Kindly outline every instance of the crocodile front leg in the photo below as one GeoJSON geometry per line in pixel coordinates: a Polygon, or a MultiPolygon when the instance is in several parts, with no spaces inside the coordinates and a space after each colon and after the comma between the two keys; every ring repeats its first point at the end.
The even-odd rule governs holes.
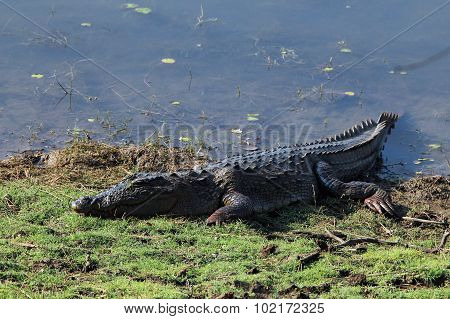
{"type": "Polygon", "coordinates": [[[252,214],[253,212],[251,199],[243,194],[234,191],[226,194],[223,198],[224,206],[216,210],[207,220],[208,225],[220,224],[226,221],[239,218],[244,218],[252,214]]]}
{"type": "Polygon", "coordinates": [[[316,164],[316,173],[322,186],[336,196],[341,197],[346,197],[354,199],[363,199],[366,206],[373,211],[383,214],[383,213],[397,217],[395,210],[388,193],[373,183],[354,181],[346,183],[338,179],[335,174],[334,169],[332,166],[325,162],[322,161],[316,164]]]}

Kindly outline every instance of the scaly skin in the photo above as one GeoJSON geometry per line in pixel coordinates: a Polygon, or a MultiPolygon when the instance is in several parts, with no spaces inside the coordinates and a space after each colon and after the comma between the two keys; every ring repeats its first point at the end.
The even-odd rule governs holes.
{"type": "Polygon", "coordinates": [[[238,218],[246,218],[255,213],[272,211],[295,202],[312,202],[320,193],[328,192],[335,196],[362,199],[371,210],[394,216],[395,211],[387,192],[373,184],[353,180],[372,167],[380,155],[384,141],[399,116],[391,113],[383,113],[377,122],[370,120],[365,121],[338,135],[309,143],[284,147],[225,158],[220,162],[209,164],[202,168],[172,173],[139,173],[132,175],[110,189],[92,197],[83,197],[72,203],[73,209],[81,214],[112,218],[129,216],[146,217],[162,214],[176,216],[187,216],[210,214],[207,224],[216,224],[238,218]]]}

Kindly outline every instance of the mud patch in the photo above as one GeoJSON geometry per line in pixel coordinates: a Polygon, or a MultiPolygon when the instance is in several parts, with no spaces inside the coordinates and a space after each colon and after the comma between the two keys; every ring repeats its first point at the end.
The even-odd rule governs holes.
{"type": "Polygon", "coordinates": [[[438,276],[431,278],[427,279],[420,277],[408,275],[404,275],[395,279],[391,281],[391,284],[401,289],[411,289],[441,287],[445,286],[448,281],[448,276],[443,273],[438,276]]]}
{"type": "Polygon", "coordinates": [[[280,295],[284,298],[303,299],[317,298],[323,293],[329,292],[331,288],[331,284],[327,283],[324,284],[313,286],[298,287],[298,286],[294,284],[288,288],[284,290],[280,291],[280,295]]]}
{"type": "Polygon", "coordinates": [[[364,286],[368,284],[366,275],[362,274],[354,274],[347,277],[347,282],[348,280],[349,285],[354,286],[364,286]]]}
{"type": "Polygon", "coordinates": [[[273,244],[269,244],[261,249],[261,256],[263,257],[267,257],[267,256],[275,254],[277,250],[277,246],[273,244]]]}

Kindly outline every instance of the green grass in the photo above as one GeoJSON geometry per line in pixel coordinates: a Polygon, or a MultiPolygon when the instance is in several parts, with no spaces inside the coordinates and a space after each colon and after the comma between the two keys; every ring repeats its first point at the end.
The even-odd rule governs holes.
{"type": "Polygon", "coordinates": [[[394,240],[400,240],[425,247],[434,247],[440,239],[443,230],[427,226],[418,229],[372,213],[355,202],[346,203],[345,214],[335,214],[331,208],[342,202],[328,198],[316,208],[296,206],[287,208],[276,217],[261,214],[250,221],[237,221],[223,226],[207,227],[204,223],[204,218],[166,218],[110,220],[79,216],[69,210],[69,201],[87,193],[69,186],[57,188],[39,185],[28,180],[0,183],[0,298],[209,298],[222,296],[249,297],[293,297],[304,296],[330,298],[450,298],[448,280],[450,273],[449,255],[444,252],[437,254],[427,254],[415,249],[369,245],[364,253],[347,250],[324,254],[322,258],[302,268],[297,257],[314,251],[318,246],[314,240],[289,233],[293,229],[314,229],[323,233],[323,227],[334,228],[352,234],[374,236],[394,240]],[[275,253],[264,256],[260,251],[271,244],[276,246],[275,253]],[[364,280],[356,282],[351,278],[364,273],[364,280]],[[382,231],[380,223],[391,231],[391,237],[382,231]],[[3,200],[6,195],[13,201],[13,207],[3,200]]]}

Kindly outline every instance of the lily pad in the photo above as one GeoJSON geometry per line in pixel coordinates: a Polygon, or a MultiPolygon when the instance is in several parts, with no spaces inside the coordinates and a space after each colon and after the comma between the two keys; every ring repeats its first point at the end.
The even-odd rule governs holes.
{"type": "Polygon", "coordinates": [[[134,3],[125,3],[121,6],[126,9],[134,9],[139,7],[139,5],[134,3]]]}
{"type": "Polygon", "coordinates": [[[80,24],[82,25],[80,26],[85,27],[90,27],[93,25],[89,22],[84,22],[80,24]]]}
{"type": "Polygon", "coordinates": [[[44,75],[42,74],[34,73],[36,74],[32,74],[31,77],[33,78],[40,79],[44,78],[44,75]]]}
{"type": "Polygon", "coordinates": [[[161,61],[162,63],[167,64],[173,64],[177,61],[175,59],[171,58],[163,58],[161,61]]]}
{"type": "Polygon", "coordinates": [[[179,139],[180,141],[185,142],[190,142],[191,140],[191,138],[186,136],[181,136],[179,139]]]}
{"type": "Polygon", "coordinates": [[[428,147],[433,150],[439,149],[443,146],[440,144],[429,144],[428,147]]]}
{"type": "Polygon", "coordinates": [[[137,7],[139,8],[135,8],[134,10],[139,13],[144,14],[148,14],[152,12],[152,9],[148,7],[137,7]]]}

